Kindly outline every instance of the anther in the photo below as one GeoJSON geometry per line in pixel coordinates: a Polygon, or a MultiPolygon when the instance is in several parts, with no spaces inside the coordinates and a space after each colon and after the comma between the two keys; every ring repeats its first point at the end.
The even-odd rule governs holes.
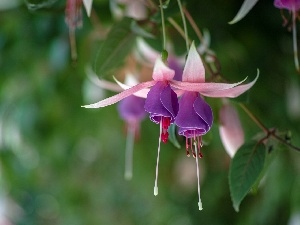
{"type": "Polygon", "coordinates": [[[186,153],[187,157],[190,157],[189,149],[187,147],[186,149],[186,153]]]}
{"type": "Polygon", "coordinates": [[[198,155],[200,157],[198,158],[203,158],[203,155],[200,151],[198,155]]]}

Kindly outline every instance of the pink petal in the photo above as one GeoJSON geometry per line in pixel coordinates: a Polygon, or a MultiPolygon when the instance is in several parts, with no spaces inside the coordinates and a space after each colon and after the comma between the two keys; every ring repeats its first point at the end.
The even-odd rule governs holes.
{"type": "Polygon", "coordinates": [[[230,84],[224,83],[196,83],[184,82],[176,81],[174,80],[170,81],[171,86],[177,89],[178,89],[186,91],[198,92],[202,93],[215,91],[226,90],[234,87],[244,82],[247,78],[244,79],[244,80],[237,83],[230,84]]]}
{"type": "Polygon", "coordinates": [[[219,131],[221,139],[221,140],[226,151],[229,155],[231,157],[233,157],[236,152],[244,142],[244,133],[238,114],[236,110],[232,105],[228,104],[224,105],[223,105],[219,113],[220,124],[219,131]]]}
{"type": "Polygon", "coordinates": [[[94,84],[103,89],[110,90],[110,91],[119,92],[123,91],[122,87],[121,87],[118,85],[114,83],[104,80],[99,79],[98,77],[92,74],[88,74],[88,77],[94,84]]]}
{"type": "Polygon", "coordinates": [[[157,82],[155,81],[147,81],[149,82],[144,82],[136,85],[118,94],[93,104],[83,106],[81,107],[88,108],[98,108],[103,107],[114,104],[115,103],[145,88],[147,88],[152,86],[157,82]]]}
{"type": "MultiPolygon", "coordinates": [[[[135,96],[142,98],[147,98],[147,95],[150,90],[149,88],[144,88],[146,89],[143,89],[133,94],[135,96]]],[[[116,82],[121,88],[121,89],[126,90],[132,87],[132,86],[127,85],[123,83],[122,83],[119,81],[114,77],[113,77],[116,82]]]]}
{"type": "Polygon", "coordinates": [[[233,98],[237,97],[242,94],[248,90],[254,85],[257,80],[259,76],[257,73],[257,77],[251,82],[247,84],[234,87],[233,87],[229,89],[222,90],[218,90],[199,92],[203,95],[209,97],[224,97],[233,98]]]}
{"type": "Polygon", "coordinates": [[[83,3],[87,13],[88,17],[90,17],[92,6],[92,4],[93,0],[83,0],[83,3]]]}
{"type": "Polygon", "coordinates": [[[205,81],[205,70],[201,59],[195,47],[194,42],[193,42],[190,48],[187,59],[184,69],[182,77],[182,81],[186,82],[197,83],[204,83],[205,81]]]}
{"type": "Polygon", "coordinates": [[[175,71],[169,68],[162,62],[161,58],[158,58],[155,63],[153,71],[153,75],[152,76],[153,80],[157,81],[161,81],[172,80],[175,74],[175,71]]]}

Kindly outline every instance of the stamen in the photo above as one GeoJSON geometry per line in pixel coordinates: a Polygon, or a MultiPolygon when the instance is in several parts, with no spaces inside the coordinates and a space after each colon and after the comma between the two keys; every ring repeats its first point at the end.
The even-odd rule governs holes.
{"type": "MultiPolygon", "coordinates": [[[[200,181],[199,176],[200,178],[199,173],[199,168],[198,161],[198,157],[196,157],[196,169],[197,173],[198,189],[198,194],[199,200],[198,204],[199,210],[202,210],[203,209],[202,204],[201,198],[200,195],[200,181]]],[[[197,154],[197,144],[195,140],[194,145],[194,146],[196,154],[197,154]]]]}
{"type": "Polygon", "coordinates": [[[203,158],[203,156],[201,150],[201,149],[203,145],[202,140],[202,136],[197,136],[197,140],[198,144],[199,154],[198,153],[199,158],[203,158]]]}
{"type": "Polygon", "coordinates": [[[159,137],[158,152],[157,156],[156,171],[155,185],[154,188],[154,195],[157,196],[158,194],[158,188],[157,184],[158,176],[158,166],[159,162],[160,146],[161,142],[162,130],[162,123],[163,119],[162,117],[160,124],[160,133],[159,137]]]}
{"type": "Polygon", "coordinates": [[[190,157],[189,148],[188,138],[186,136],[186,153],[187,157],[190,157]]]}
{"type": "Polygon", "coordinates": [[[129,123],[128,122],[127,133],[126,141],[125,158],[125,171],[124,176],[125,180],[131,180],[132,178],[132,174],[133,168],[132,170],[133,160],[133,150],[134,146],[135,128],[135,124],[129,123]]]}

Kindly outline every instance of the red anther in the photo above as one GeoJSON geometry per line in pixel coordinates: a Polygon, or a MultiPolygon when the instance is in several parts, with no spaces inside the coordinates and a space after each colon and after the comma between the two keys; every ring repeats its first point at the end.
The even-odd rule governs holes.
{"type": "Polygon", "coordinates": [[[196,155],[194,151],[193,152],[193,158],[196,158],[196,155]]]}
{"type": "Polygon", "coordinates": [[[166,133],[161,133],[161,139],[163,143],[167,143],[169,134],[167,133],[169,132],[164,132],[166,133]]]}
{"type": "Polygon", "coordinates": [[[190,157],[190,154],[188,148],[186,148],[186,153],[187,157],[190,157]]]}
{"type": "Polygon", "coordinates": [[[162,128],[165,130],[167,130],[170,125],[170,121],[171,121],[170,117],[163,117],[162,120],[162,128]]]}
{"type": "Polygon", "coordinates": [[[190,146],[189,145],[188,138],[186,138],[186,148],[187,152],[190,146]]]}
{"type": "Polygon", "coordinates": [[[203,158],[203,156],[201,152],[199,152],[199,158],[203,158]]]}

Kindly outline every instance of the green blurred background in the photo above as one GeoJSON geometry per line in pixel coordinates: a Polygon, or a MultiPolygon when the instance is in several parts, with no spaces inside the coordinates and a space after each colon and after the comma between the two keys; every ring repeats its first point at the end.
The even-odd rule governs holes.
{"type": "MultiPolygon", "coordinates": [[[[104,92],[93,86],[87,79],[85,68],[93,62],[99,39],[95,38],[101,31],[109,29],[113,22],[108,1],[94,0],[93,10],[98,20],[90,20],[83,11],[83,27],[76,31],[78,59],[75,63],[70,57],[69,32],[64,20],[65,1],[55,1],[47,7],[35,10],[28,9],[26,2],[21,1],[9,9],[3,0],[0,16],[0,215],[0,225],[17,224],[21,225],[48,224],[70,225],[97,224],[189,225],[198,224],[220,225],[225,224],[283,224],[300,225],[300,154],[281,147],[255,195],[250,193],[242,203],[239,214],[234,211],[230,197],[228,179],[230,160],[221,143],[218,130],[218,112],[220,100],[208,99],[216,115],[214,126],[208,135],[209,145],[203,147],[204,158],[200,160],[201,168],[201,193],[204,210],[199,212],[197,205],[197,184],[194,158],[186,158],[184,148],[178,149],[171,144],[162,145],[160,159],[159,182],[159,196],[153,197],[153,191],[159,127],[146,118],[141,125],[141,137],[134,145],[134,175],[131,181],[124,181],[124,149],[126,138],[123,121],[119,118],[116,106],[93,110],[79,107],[94,99],[101,99],[114,93],[104,92]]],[[[217,0],[205,1],[189,0],[184,2],[200,29],[207,28],[211,35],[211,47],[219,58],[225,78],[236,83],[248,76],[253,79],[259,67],[261,76],[248,95],[248,107],[269,127],[275,127],[282,131],[292,130],[294,144],[300,146],[300,108],[289,104],[292,99],[300,102],[300,75],[295,71],[293,59],[292,34],[282,24],[281,12],[274,7],[272,1],[260,1],[244,19],[235,25],[228,24],[241,6],[241,1],[230,0],[226,1],[217,0]]],[[[261,130],[238,108],[248,141],[261,130]]],[[[174,39],[184,47],[184,40],[174,34],[174,39]]],[[[40,1],[33,1],[37,6],[40,1]]]]}

